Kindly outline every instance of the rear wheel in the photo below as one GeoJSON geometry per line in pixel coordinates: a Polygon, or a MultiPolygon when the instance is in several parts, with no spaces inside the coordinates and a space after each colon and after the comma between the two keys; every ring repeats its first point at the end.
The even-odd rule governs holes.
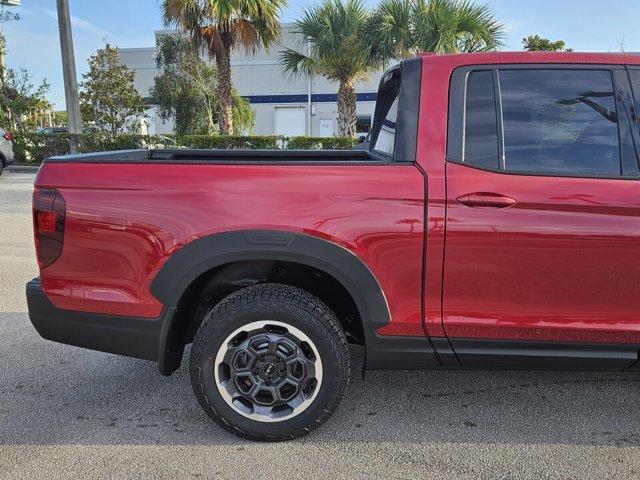
{"type": "Polygon", "coordinates": [[[195,337],[190,360],[191,381],[198,401],[210,417],[225,429],[245,438],[269,441],[287,440],[308,433],[322,424],[334,411],[342,398],[349,379],[350,361],[346,338],[334,313],[317,298],[302,290],[287,285],[263,284],[242,289],[223,300],[206,317],[195,337]]]}

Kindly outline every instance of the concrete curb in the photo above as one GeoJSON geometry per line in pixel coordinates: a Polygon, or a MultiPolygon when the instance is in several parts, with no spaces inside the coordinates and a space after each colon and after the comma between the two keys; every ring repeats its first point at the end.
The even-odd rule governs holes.
{"type": "Polygon", "coordinates": [[[37,173],[39,166],[17,165],[11,165],[5,168],[5,170],[9,172],[16,173],[37,173]]]}

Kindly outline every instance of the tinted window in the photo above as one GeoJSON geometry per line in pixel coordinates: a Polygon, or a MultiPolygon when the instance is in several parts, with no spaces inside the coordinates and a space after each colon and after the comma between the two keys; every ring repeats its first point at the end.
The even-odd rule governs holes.
{"type": "Polygon", "coordinates": [[[477,166],[495,169],[499,167],[499,156],[494,84],[492,71],[474,71],[468,76],[466,93],[465,116],[464,161],[477,166]]]}
{"type": "Polygon", "coordinates": [[[499,74],[504,127],[505,169],[512,171],[578,174],[620,174],[620,154],[616,107],[612,78],[609,71],[599,70],[501,70],[499,74]]]}
{"type": "Polygon", "coordinates": [[[396,125],[398,109],[398,98],[397,95],[384,115],[378,136],[375,143],[374,150],[387,154],[393,155],[394,151],[396,130],[396,125]]]}

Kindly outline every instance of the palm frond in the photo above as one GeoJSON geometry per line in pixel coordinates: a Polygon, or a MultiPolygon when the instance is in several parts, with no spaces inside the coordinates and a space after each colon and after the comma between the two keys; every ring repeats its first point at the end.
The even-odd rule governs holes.
{"type": "Polygon", "coordinates": [[[268,48],[279,38],[281,33],[279,20],[280,11],[286,4],[286,0],[162,0],[163,17],[166,25],[176,27],[188,33],[195,48],[207,47],[212,57],[224,53],[211,29],[217,30],[219,36],[231,41],[229,48],[240,47],[250,52],[254,52],[261,46],[268,48]],[[203,38],[203,33],[207,33],[207,39],[203,38]]]}
{"type": "Polygon", "coordinates": [[[187,33],[195,50],[200,50],[203,45],[203,39],[201,33],[201,28],[204,18],[204,13],[201,7],[199,0],[163,0],[162,4],[163,20],[166,26],[176,28],[187,33]]]}
{"type": "Polygon", "coordinates": [[[413,32],[411,18],[411,12],[412,0],[383,0],[369,18],[365,31],[367,43],[372,50],[372,55],[385,61],[395,59],[406,58],[413,55],[413,32]]]}
{"type": "Polygon", "coordinates": [[[285,48],[280,53],[279,59],[283,73],[290,76],[295,77],[305,74],[319,73],[316,60],[303,54],[289,48],[285,48]]]}
{"type": "Polygon", "coordinates": [[[248,53],[255,53],[260,45],[260,35],[254,23],[244,18],[238,18],[230,21],[230,30],[233,39],[233,43],[238,46],[242,46],[248,53]]]}
{"type": "Polygon", "coordinates": [[[280,58],[285,73],[296,74],[305,71],[321,74],[331,80],[342,82],[361,77],[378,65],[380,59],[376,56],[365,34],[371,17],[362,0],[325,0],[318,5],[305,8],[299,20],[295,22],[294,29],[300,40],[298,47],[300,51],[306,50],[310,41],[311,57],[303,63],[301,59],[308,56],[294,50],[288,49],[282,50],[280,58]],[[293,64],[300,65],[293,69],[293,64]]]}
{"type": "Polygon", "coordinates": [[[491,10],[486,4],[478,5],[469,0],[382,0],[370,21],[367,33],[370,45],[374,47],[374,54],[388,59],[405,57],[420,51],[439,53],[452,53],[496,50],[503,45],[504,35],[504,25],[495,19],[491,10]]]}
{"type": "Polygon", "coordinates": [[[500,22],[494,19],[492,11],[488,5],[475,5],[467,1],[460,3],[458,14],[458,29],[461,34],[461,41],[460,46],[462,51],[470,52],[481,51],[489,51],[499,49],[504,43],[504,25],[500,22]]]}
{"type": "Polygon", "coordinates": [[[224,57],[226,50],[220,31],[213,26],[205,26],[200,29],[200,35],[202,39],[202,44],[210,55],[216,57],[224,57]]]}

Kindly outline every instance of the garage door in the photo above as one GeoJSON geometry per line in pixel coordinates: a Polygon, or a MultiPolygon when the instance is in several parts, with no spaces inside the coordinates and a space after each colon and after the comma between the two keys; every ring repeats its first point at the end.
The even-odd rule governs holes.
{"type": "Polygon", "coordinates": [[[275,110],[276,117],[275,122],[277,135],[292,136],[304,136],[306,133],[306,112],[304,107],[276,107],[275,110]]]}

